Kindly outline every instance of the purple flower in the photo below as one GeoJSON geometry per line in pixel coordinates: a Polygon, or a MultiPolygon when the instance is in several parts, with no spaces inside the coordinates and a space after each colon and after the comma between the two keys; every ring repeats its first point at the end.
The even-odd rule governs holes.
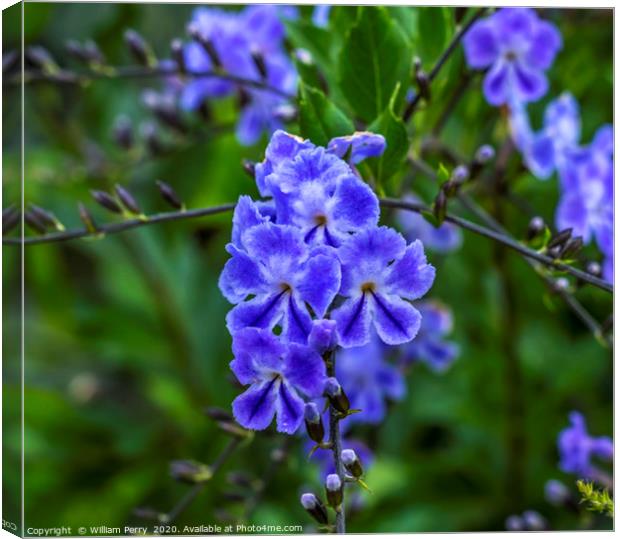
{"type": "MultiPolygon", "coordinates": [[[[286,94],[295,92],[297,84],[297,74],[283,48],[284,30],[280,17],[295,15],[291,10],[275,5],[254,5],[237,13],[229,12],[215,8],[197,8],[190,24],[200,33],[201,37],[211,43],[223,69],[231,75],[257,81],[264,80],[266,84],[286,94]],[[259,54],[265,65],[266,74],[261,73],[252,56],[259,54]]],[[[180,101],[183,108],[193,110],[199,107],[205,99],[231,95],[238,90],[243,90],[246,99],[236,131],[239,141],[246,146],[257,141],[263,131],[271,133],[282,126],[275,111],[287,101],[281,94],[265,89],[242,87],[234,82],[223,78],[211,76],[198,76],[189,80],[182,89],[180,101]]],[[[216,67],[202,45],[193,41],[184,48],[184,60],[188,72],[198,74],[211,71],[216,67]]]]}
{"type": "MultiPolygon", "coordinates": [[[[444,222],[441,226],[437,227],[428,222],[420,215],[414,212],[403,210],[399,210],[396,215],[397,220],[401,227],[405,236],[409,241],[420,240],[427,249],[440,253],[447,253],[458,249],[462,243],[462,236],[461,232],[457,227],[450,223],[444,222]]],[[[412,202],[421,202],[418,198],[411,194],[407,194],[403,199],[412,202]]]]}
{"type": "Polygon", "coordinates": [[[247,328],[235,334],[233,340],[233,350],[234,358],[230,365],[231,369],[241,384],[251,386],[234,400],[232,406],[235,419],[243,427],[254,430],[262,430],[268,427],[276,414],[277,431],[289,434],[295,433],[303,421],[304,401],[300,394],[310,398],[317,397],[321,394],[325,378],[325,366],[320,356],[309,347],[292,343],[285,345],[269,331],[253,328],[247,328]]]}
{"type": "Polygon", "coordinates": [[[420,314],[409,302],[421,297],[431,288],[435,275],[435,268],[427,263],[422,243],[418,240],[408,245],[402,236],[392,229],[383,226],[364,230],[350,237],[337,251],[342,264],[342,282],[339,294],[347,300],[331,314],[336,323],[340,345],[346,348],[365,345],[371,339],[370,327],[372,322],[382,341],[389,345],[401,344],[414,338],[420,326],[420,314]]]}
{"type": "Polygon", "coordinates": [[[345,349],[337,354],[336,373],[350,402],[351,408],[362,410],[344,419],[344,427],[347,428],[356,423],[362,423],[379,424],[383,419],[386,412],[386,399],[397,401],[402,399],[406,392],[406,386],[402,374],[392,365],[385,360],[387,348],[375,335],[369,343],[361,347],[345,349]]]}
{"type": "Polygon", "coordinates": [[[320,28],[324,28],[328,26],[329,16],[332,6],[324,4],[315,5],[312,16],[312,21],[314,25],[320,28]]]}
{"type": "Polygon", "coordinates": [[[384,137],[380,135],[364,131],[366,132],[356,132],[352,135],[333,138],[329,142],[327,147],[328,151],[342,158],[349,154],[348,162],[355,165],[370,157],[378,157],[382,155],[386,147],[386,142],[384,137]]]}
{"type": "Polygon", "coordinates": [[[555,170],[563,171],[570,159],[571,153],[577,149],[580,137],[581,125],[578,103],[570,93],[565,93],[547,105],[544,117],[544,125],[541,131],[534,133],[529,124],[525,107],[516,107],[511,112],[511,127],[516,144],[523,154],[525,162],[530,171],[539,179],[548,179],[555,170]]]}
{"type": "Polygon", "coordinates": [[[607,436],[593,437],[588,434],[585,423],[585,419],[581,413],[575,411],[568,414],[571,426],[561,431],[558,437],[558,448],[560,455],[560,469],[565,472],[574,474],[584,478],[589,478],[594,470],[591,461],[593,456],[610,462],[613,457],[613,441],[607,436]]]}
{"type": "Polygon", "coordinates": [[[402,358],[405,363],[424,361],[434,372],[443,372],[449,368],[458,355],[459,349],[455,343],[444,340],[447,334],[451,333],[453,324],[452,315],[449,309],[438,302],[429,300],[418,304],[418,308],[422,318],[420,329],[415,339],[401,346],[402,358]]]}
{"type": "Polygon", "coordinates": [[[322,318],[337,292],[340,284],[340,264],[330,249],[312,250],[303,242],[303,236],[299,230],[291,226],[263,222],[247,229],[242,235],[238,246],[232,243],[226,247],[232,257],[226,264],[219,280],[220,290],[229,301],[236,305],[227,316],[227,327],[232,334],[246,327],[253,327],[273,329],[277,324],[281,325],[283,335],[291,341],[306,344],[313,323],[306,304],[312,308],[317,317],[322,318]]]}
{"type": "Polygon", "coordinates": [[[562,193],[556,212],[556,225],[558,229],[573,228],[573,235],[582,236],[585,244],[595,237],[602,251],[608,253],[611,247],[611,236],[613,224],[613,147],[608,143],[611,127],[605,126],[600,128],[592,143],[587,147],[574,150],[570,155],[560,174],[562,193]]]}
{"type": "Polygon", "coordinates": [[[483,90],[486,99],[491,105],[498,106],[505,104],[512,105],[539,100],[547,91],[548,83],[544,72],[551,66],[557,53],[562,48],[562,37],[554,25],[539,18],[534,10],[523,8],[503,8],[486,18],[475,23],[463,39],[466,60],[469,66],[475,69],[488,69],[484,79],[483,90]]]}

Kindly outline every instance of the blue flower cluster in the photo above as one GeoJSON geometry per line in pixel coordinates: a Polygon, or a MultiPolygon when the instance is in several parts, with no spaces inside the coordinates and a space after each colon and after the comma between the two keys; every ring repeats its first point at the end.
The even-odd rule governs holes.
{"type": "MultiPolygon", "coordinates": [[[[280,17],[296,17],[296,8],[269,4],[249,6],[237,13],[214,8],[201,7],[195,10],[191,22],[192,30],[200,35],[201,41],[210,43],[222,69],[232,75],[260,82],[287,94],[294,94],[297,87],[297,73],[284,48],[285,30],[280,17]],[[255,55],[259,55],[264,65],[264,74],[255,60],[255,55]]],[[[243,108],[236,132],[238,140],[246,146],[255,143],[263,132],[271,133],[282,126],[276,110],[287,102],[284,97],[268,89],[242,87],[230,80],[212,76],[189,79],[182,88],[180,98],[181,106],[188,110],[195,110],[207,99],[234,95],[242,91],[243,108]]],[[[188,72],[201,73],[212,71],[215,67],[214,60],[199,42],[190,42],[184,48],[184,61],[188,72]]]]}
{"type": "Polygon", "coordinates": [[[303,420],[303,399],[321,398],[326,378],[321,355],[337,347],[349,348],[367,345],[375,333],[384,343],[394,345],[406,343],[415,337],[420,327],[421,315],[411,302],[423,296],[433,284],[436,270],[427,262],[420,240],[409,244],[395,230],[379,225],[379,202],[373,191],[359,176],[354,165],[369,157],[379,156],[385,149],[384,137],[366,132],[335,138],[324,148],[281,131],[276,131],[267,147],[264,161],[255,167],[255,177],[260,194],[268,200],[256,202],[246,196],[240,197],[233,219],[232,241],[226,248],[231,255],[220,277],[219,286],[225,297],[235,305],[227,317],[227,326],[233,338],[234,359],[231,368],[241,383],[251,387],[232,404],[235,417],[245,428],[264,429],[276,414],[278,431],[294,433],[303,420]]]}
{"type": "Polygon", "coordinates": [[[560,455],[560,467],[562,471],[576,475],[582,478],[592,478],[596,473],[596,469],[591,461],[593,457],[609,462],[613,459],[613,441],[607,436],[593,437],[588,434],[584,418],[581,413],[574,411],[569,416],[570,426],[559,433],[558,440],[558,448],[560,455]]]}

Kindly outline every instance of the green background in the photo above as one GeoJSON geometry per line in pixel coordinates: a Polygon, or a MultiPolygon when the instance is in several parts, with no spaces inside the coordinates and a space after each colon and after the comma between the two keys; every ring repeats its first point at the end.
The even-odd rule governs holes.
{"type": "MultiPolygon", "coordinates": [[[[229,307],[216,282],[227,257],[224,247],[230,236],[230,214],[196,220],[157,225],[94,241],[77,241],[26,248],[25,261],[25,514],[27,527],[145,524],[131,512],[140,505],[166,512],[189,488],[168,477],[168,464],[175,458],[212,462],[229,439],[202,411],[205,406],[229,407],[238,390],[229,382],[230,340],[223,321],[229,307]]],[[[512,252],[502,254],[488,240],[465,233],[463,248],[449,256],[428,255],[439,271],[431,295],[452,307],[461,356],[448,373],[436,375],[420,364],[409,373],[407,399],[394,405],[382,426],[359,430],[377,458],[367,478],[374,494],[364,494],[365,505],[349,517],[350,532],[500,530],[507,515],[536,508],[555,529],[610,528],[610,520],[556,509],[544,501],[543,486],[552,477],[573,485],[574,479],[557,469],[556,438],[572,409],[584,411],[592,434],[612,434],[612,356],[557,298],[551,297],[527,264],[512,252]]],[[[25,199],[52,210],[67,227],[78,227],[77,201],[86,203],[99,223],[116,219],[89,199],[89,189],[108,189],[117,182],[129,188],[147,214],[167,210],[155,187],[155,180],[166,180],[191,208],[234,201],[241,192],[258,196],[253,181],[242,171],[241,159],[261,160],[267,139],[250,148],[239,146],[230,128],[215,132],[197,118],[188,118],[192,131],[185,139],[161,128],[164,140],[179,147],[163,157],[148,156],[141,146],[128,154],[114,145],[111,133],[116,116],[126,114],[136,125],[152,118],[139,99],[144,88],[160,88],[158,80],[101,80],[85,87],[39,84],[26,87],[25,199]]],[[[132,64],[121,37],[127,27],[138,29],[161,57],[167,57],[171,38],[183,35],[193,5],[56,4],[25,4],[25,41],[45,46],[61,65],[76,68],[62,47],[65,39],[95,39],[112,65],[132,64]]],[[[300,439],[288,440],[288,458],[276,467],[255,509],[224,496],[239,489],[227,483],[227,472],[240,469],[260,479],[270,467],[272,452],[286,441],[270,429],[239,450],[178,521],[178,525],[225,524],[231,516],[253,524],[312,525],[297,500],[307,488],[321,489],[315,467],[306,460],[300,439]]],[[[550,92],[530,110],[538,127],[546,102],[567,89],[581,102],[584,142],[589,140],[599,124],[612,120],[612,11],[547,9],[539,14],[558,25],[565,43],[549,73],[550,92]]],[[[4,245],[4,469],[5,518],[18,508],[20,435],[19,418],[20,251],[4,245]]],[[[458,152],[470,156],[483,142],[499,147],[507,135],[503,112],[484,103],[477,77],[452,114],[440,137],[458,152]]],[[[339,88],[337,69],[345,34],[355,19],[357,7],[334,9],[331,31],[308,31],[309,7],[289,33],[293,45],[312,49],[326,76],[332,98],[348,116],[359,97],[339,88]]],[[[454,32],[454,8],[383,8],[410,50],[421,57],[425,68],[432,66],[454,32]]],[[[19,200],[19,90],[4,86],[4,207],[19,200]]],[[[464,70],[461,47],[434,84],[432,101],[421,106],[410,128],[412,150],[417,152],[464,70]]],[[[525,172],[514,154],[509,163],[511,191],[551,223],[558,196],[557,178],[541,183],[525,172]]],[[[407,185],[428,196],[436,189],[428,179],[402,168],[383,188],[394,195],[407,185]]],[[[611,295],[585,286],[576,295],[601,322],[612,309],[611,295]]],[[[19,7],[3,12],[4,51],[19,44],[19,7]]],[[[522,238],[530,216],[503,202],[502,217],[515,236],[522,238]]],[[[213,104],[214,123],[225,126],[235,121],[235,102],[231,100],[213,104]]],[[[478,199],[490,209],[493,205],[483,188],[478,199]]],[[[392,224],[390,213],[384,211],[382,221],[392,224]]],[[[585,256],[599,257],[591,246],[585,256]]],[[[434,168],[441,158],[428,156],[434,168]]]]}

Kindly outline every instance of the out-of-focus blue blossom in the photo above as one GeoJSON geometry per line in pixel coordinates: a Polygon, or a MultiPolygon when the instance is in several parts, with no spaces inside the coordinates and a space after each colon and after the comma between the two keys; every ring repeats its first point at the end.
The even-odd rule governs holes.
{"type": "Polygon", "coordinates": [[[554,505],[559,506],[567,502],[570,498],[570,492],[567,486],[563,483],[557,480],[551,480],[547,481],[544,488],[545,492],[545,498],[550,504],[554,505]]]}
{"type": "Polygon", "coordinates": [[[531,128],[525,107],[518,107],[511,111],[511,130],[517,146],[523,154],[524,160],[529,170],[539,179],[548,179],[555,170],[563,171],[570,161],[572,153],[578,148],[581,129],[581,123],[578,103],[570,93],[565,93],[548,104],[545,112],[543,128],[538,132],[533,132],[531,128]]]}
{"type": "Polygon", "coordinates": [[[558,448],[560,455],[560,469],[565,472],[574,474],[582,478],[590,478],[594,470],[591,460],[596,457],[606,461],[611,461],[613,457],[613,441],[607,436],[593,437],[588,434],[584,418],[581,413],[574,411],[569,414],[570,426],[560,432],[558,439],[558,448]]]}
{"type": "Polygon", "coordinates": [[[386,400],[398,401],[402,399],[406,392],[406,386],[401,372],[385,360],[388,348],[374,335],[368,344],[361,347],[344,349],[338,353],[336,367],[336,375],[349,399],[352,409],[362,410],[344,419],[344,427],[347,428],[356,423],[379,424],[383,419],[386,412],[386,400]]]}
{"type": "Polygon", "coordinates": [[[322,28],[328,27],[329,16],[332,6],[325,4],[315,5],[312,16],[312,21],[315,26],[322,28]]]}
{"type": "Polygon", "coordinates": [[[486,99],[492,105],[498,106],[506,104],[510,106],[540,99],[547,92],[548,82],[544,72],[550,67],[562,45],[561,35],[554,25],[539,18],[534,10],[526,8],[503,8],[486,18],[475,23],[463,39],[466,60],[469,66],[475,69],[488,69],[483,84],[483,91],[486,99]]]}
{"type": "Polygon", "coordinates": [[[453,323],[452,314],[449,308],[438,302],[431,300],[420,302],[417,306],[422,318],[420,329],[415,339],[401,346],[401,357],[403,362],[407,364],[413,362],[425,362],[434,372],[444,372],[449,368],[458,355],[459,349],[456,343],[445,340],[446,336],[452,331],[453,323]]]}
{"type": "Polygon", "coordinates": [[[269,331],[253,328],[248,328],[235,333],[233,339],[233,350],[234,358],[230,366],[240,383],[251,386],[233,401],[233,411],[236,421],[247,429],[262,430],[270,425],[275,414],[277,430],[289,434],[295,433],[303,421],[304,401],[301,395],[311,398],[316,398],[321,394],[325,380],[325,365],[320,356],[309,347],[291,343],[286,345],[269,331]]]}
{"type": "MultiPolygon", "coordinates": [[[[419,214],[411,211],[399,210],[396,215],[397,220],[404,234],[408,241],[420,240],[427,249],[440,253],[446,253],[451,252],[459,248],[462,243],[462,235],[460,230],[455,225],[445,222],[437,228],[427,221],[419,214]]],[[[407,201],[417,203],[421,201],[411,193],[402,198],[407,201]]]]}
{"type": "Polygon", "coordinates": [[[334,254],[326,251],[311,251],[305,243],[301,232],[295,227],[264,222],[247,229],[242,235],[240,247],[228,243],[227,250],[232,256],[226,264],[219,280],[220,290],[229,301],[236,305],[227,316],[227,325],[231,334],[247,327],[267,328],[271,331],[276,325],[281,324],[283,335],[293,342],[306,343],[311,330],[312,320],[306,304],[310,305],[317,316],[321,319],[337,293],[340,283],[340,266],[334,254]]]}
{"type": "Polygon", "coordinates": [[[333,138],[328,143],[327,150],[343,159],[347,154],[349,155],[348,162],[354,165],[370,157],[378,157],[382,155],[386,147],[386,143],[385,138],[381,135],[369,132],[357,132],[352,135],[333,138]]]}
{"type": "Polygon", "coordinates": [[[364,230],[350,237],[337,251],[342,265],[342,283],[339,294],[346,298],[345,302],[331,313],[336,322],[340,346],[345,348],[361,346],[369,342],[371,337],[370,328],[373,324],[381,340],[387,344],[401,344],[414,338],[419,330],[421,315],[409,302],[423,296],[431,287],[435,277],[435,268],[427,263],[422,243],[418,240],[408,245],[403,237],[393,229],[384,226],[364,230]]]}
{"type": "MultiPolygon", "coordinates": [[[[224,71],[232,75],[256,81],[261,81],[285,94],[294,94],[297,86],[297,76],[294,66],[288,58],[283,47],[285,32],[280,17],[295,16],[295,8],[266,4],[249,6],[237,13],[209,7],[202,7],[195,10],[191,23],[204,39],[211,43],[224,71]],[[265,63],[266,77],[261,73],[253,58],[258,53],[265,63]]],[[[287,101],[285,97],[273,91],[245,86],[242,90],[247,98],[237,125],[237,137],[242,144],[249,145],[255,143],[263,132],[271,133],[282,126],[275,111],[287,101]]],[[[214,76],[198,77],[188,79],[182,89],[180,99],[182,107],[191,110],[198,108],[205,99],[227,96],[242,88],[235,82],[214,76]]],[[[193,41],[184,48],[184,62],[188,72],[199,73],[210,72],[216,67],[202,45],[193,41]]]]}

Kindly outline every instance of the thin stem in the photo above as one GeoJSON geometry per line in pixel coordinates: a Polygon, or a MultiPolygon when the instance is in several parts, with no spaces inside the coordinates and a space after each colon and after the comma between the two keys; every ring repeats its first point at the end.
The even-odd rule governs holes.
{"type": "MultiPolygon", "coordinates": [[[[447,214],[445,220],[465,229],[487,238],[491,239],[508,247],[527,258],[534,260],[559,271],[563,271],[590,284],[608,292],[613,294],[613,285],[603,280],[529,248],[508,236],[496,231],[477,224],[455,215],[447,214]]],[[[431,212],[430,208],[423,204],[411,202],[390,198],[382,198],[380,201],[381,206],[402,209],[418,213],[431,212]]]]}
{"type": "Polygon", "coordinates": [[[177,68],[171,68],[159,65],[154,67],[140,66],[123,66],[117,67],[107,66],[103,69],[86,73],[79,73],[63,70],[55,73],[35,72],[25,72],[23,78],[19,74],[5,80],[4,85],[20,85],[22,81],[26,84],[39,82],[69,85],[80,85],[98,80],[132,79],[166,77],[174,76],[190,78],[218,78],[242,85],[271,92],[287,99],[294,100],[295,96],[268,84],[264,81],[250,79],[219,70],[195,71],[181,71],[177,68]]]}
{"type": "MultiPolygon", "coordinates": [[[[345,484],[345,470],[344,465],[341,459],[342,445],[342,441],[340,429],[340,416],[333,406],[330,406],[329,427],[330,439],[336,472],[340,478],[343,485],[345,484]]],[[[346,521],[344,493],[343,500],[336,512],[336,533],[341,534],[346,534],[346,521]]],[[[327,372],[330,377],[335,376],[336,368],[336,351],[331,353],[331,358],[327,363],[327,372]]]]}
{"type": "MultiPolygon", "coordinates": [[[[428,76],[430,84],[434,80],[451,55],[474,23],[486,12],[487,8],[484,7],[477,10],[470,20],[455,34],[453,38],[435,64],[428,76]]],[[[406,108],[403,114],[403,119],[405,123],[408,122],[415,111],[421,99],[421,94],[417,93],[406,108]]]]}
{"type": "MultiPolygon", "coordinates": [[[[138,227],[171,221],[177,221],[202,217],[231,211],[235,208],[235,203],[230,203],[212,207],[155,214],[146,218],[136,218],[101,226],[94,232],[90,232],[85,228],[75,229],[47,234],[40,236],[31,236],[23,238],[23,244],[30,245],[65,241],[82,238],[95,238],[118,233],[138,227]]],[[[22,238],[3,237],[3,244],[8,245],[22,245],[22,238]]]]}
{"type": "MultiPolygon", "coordinates": [[[[165,516],[162,520],[167,524],[171,523],[177,519],[183,511],[185,511],[203,489],[210,479],[198,483],[191,488],[179,501],[165,516]]],[[[211,478],[217,473],[234,452],[241,442],[241,439],[236,437],[231,439],[210,467],[211,471],[211,478]]]]}

